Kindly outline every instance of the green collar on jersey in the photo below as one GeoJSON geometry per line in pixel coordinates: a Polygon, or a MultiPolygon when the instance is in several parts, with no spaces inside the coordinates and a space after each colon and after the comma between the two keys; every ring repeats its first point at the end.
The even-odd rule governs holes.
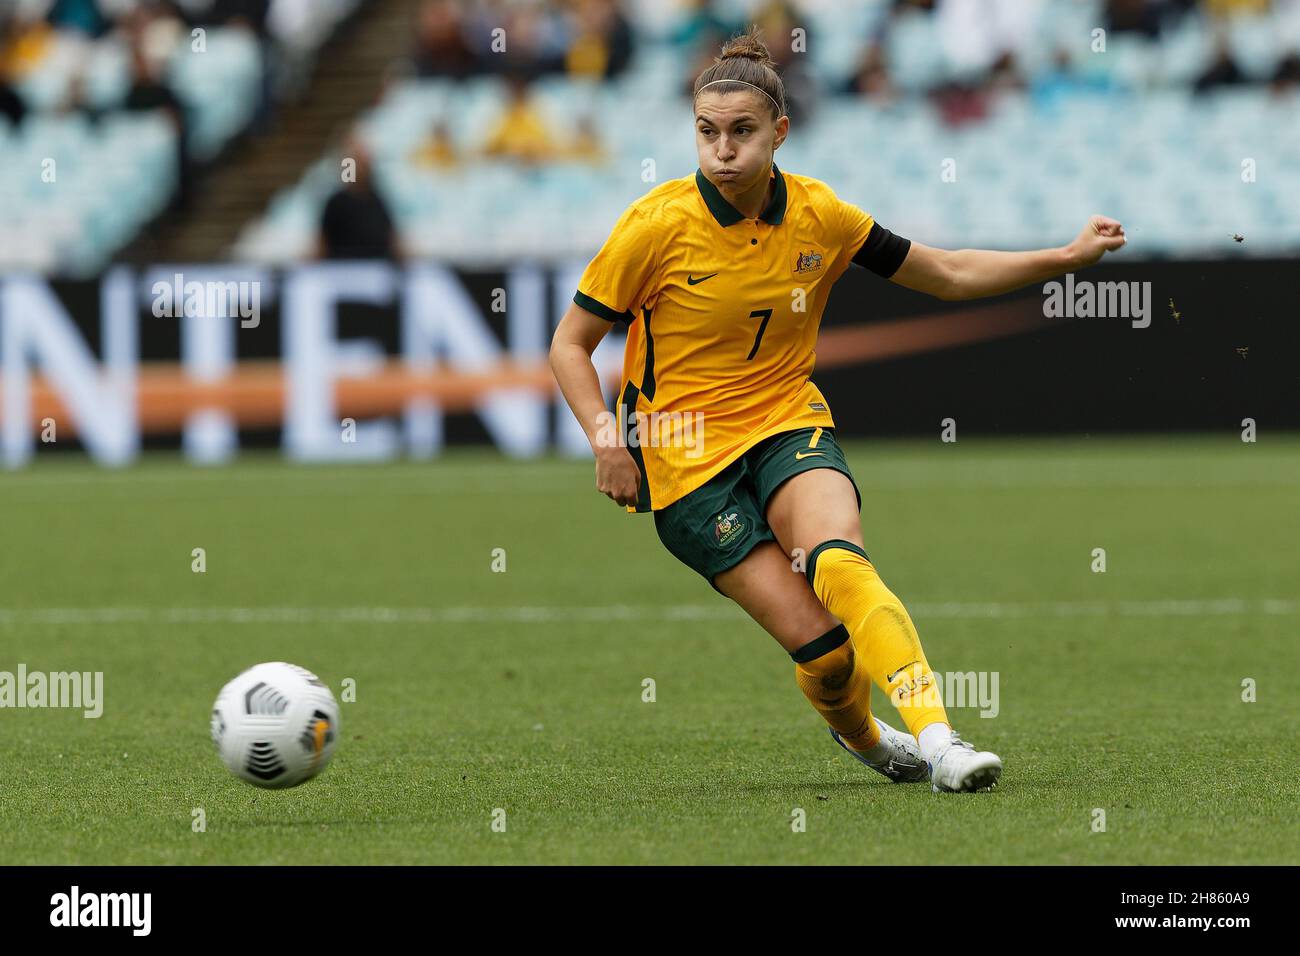
{"type": "MultiPolygon", "coordinates": [[[[743,221],[746,217],[726,200],[714,184],[705,177],[701,170],[697,168],[696,179],[697,187],[706,205],[718,223],[724,227],[743,221]]],[[[774,162],[772,168],[776,183],[772,198],[759,218],[771,225],[778,225],[783,221],[787,200],[787,191],[783,175],[774,162]]]]}

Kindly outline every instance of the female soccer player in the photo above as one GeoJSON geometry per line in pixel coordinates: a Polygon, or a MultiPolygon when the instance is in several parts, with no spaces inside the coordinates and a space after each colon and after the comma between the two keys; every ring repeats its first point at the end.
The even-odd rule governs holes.
{"type": "Polygon", "coordinates": [[[832,285],[852,262],[911,289],[952,301],[994,295],[1090,265],[1127,242],[1119,222],[1095,215],[1068,247],[1026,252],[936,249],[896,236],[816,179],[779,170],[773,160],[789,129],[783,85],[764,46],[753,34],[733,38],[693,85],[698,171],[660,185],[629,206],[588,268],[550,346],[550,360],[557,382],[596,453],[596,488],[631,511],[653,511],[658,535],[669,551],[739,605],[791,655],[799,688],[824,718],[834,739],[857,759],[898,783],[929,779],[935,792],[971,792],[995,786],[1002,769],[1000,757],[967,744],[951,729],[913,622],[900,600],[886,587],[864,550],[858,489],[839,444],[825,399],[811,380],[819,322],[832,285]],[[628,329],[618,413],[612,426],[590,355],[614,322],[628,329]],[[871,681],[886,691],[911,733],[899,732],[869,713],[871,681]]]}

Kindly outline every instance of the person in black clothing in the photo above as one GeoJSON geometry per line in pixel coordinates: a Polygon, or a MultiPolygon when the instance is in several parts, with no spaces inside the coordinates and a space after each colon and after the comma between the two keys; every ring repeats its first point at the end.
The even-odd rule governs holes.
{"type": "Polygon", "coordinates": [[[1300,51],[1293,51],[1280,61],[1270,81],[1270,88],[1273,93],[1281,95],[1300,85],[1300,51]]]}
{"type": "Polygon", "coordinates": [[[144,52],[141,39],[138,35],[132,43],[132,84],[122,104],[123,110],[142,112],[162,111],[172,123],[176,134],[177,192],[174,201],[175,209],[187,209],[192,198],[192,173],[188,142],[188,126],[185,106],[163,78],[144,52]]]}
{"type": "Polygon", "coordinates": [[[7,118],[11,125],[16,126],[20,125],[27,112],[26,105],[22,97],[0,76],[0,116],[7,118]]]}
{"type": "MultiPolygon", "coordinates": [[[[23,98],[11,83],[11,78],[7,74],[4,64],[0,64],[0,117],[6,117],[12,126],[19,126],[29,110],[23,98]]],[[[0,9],[0,52],[4,52],[10,44],[15,42],[21,30],[17,15],[6,9],[0,9]]]]}
{"type": "Polygon", "coordinates": [[[477,56],[466,41],[460,8],[454,0],[426,0],[419,13],[416,29],[417,43],[412,59],[417,75],[421,77],[447,77],[459,79],[469,76],[477,70],[477,56]]]}
{"type": "Polygon", "coordinates": [[[1234,60],[1230,49],[1223,38],[1218,38],[1213,62],[1194,82],[1193,88],[1196,93],[1204,93],[1219,87],[1239,85],[1247,82],[1247,78],[1234,60]]]}
{"type": "Polygon", "coordinates": [[[355,161],[355,170],[344,169],[345,179],[343,187],[333,194],[324,207],[321,218],[317,257],[327,259],[360,259],[399,258],[401,254],[392,219],[384,201],[374,188],[369,152],[359,138],[353,136],[346,145],[344,156],[355,161]]]}

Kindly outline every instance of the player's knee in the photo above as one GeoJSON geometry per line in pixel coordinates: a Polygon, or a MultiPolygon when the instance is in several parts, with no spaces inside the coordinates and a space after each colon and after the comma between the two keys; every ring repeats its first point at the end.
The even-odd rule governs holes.
{"type": "Polygon", "coordinates": [[[854,668],[854,654],[851,646],[846,656],[848,661],[842,663],[838,662],[833,668],[819,675],[819,679],[822,689],[828,693],[836,695],[847,686],[853,674],[854,668]]]}
{"type": "Polygon", "coordinates": [[[866,552],[861,546],[845,538],[828,538],[820,541],[808,550],[804,569],[809,584],[816,588],[817,582],[816,574],[819,565],[828,568],[846,564],[856,569],[864,562],[868,568],[874,569],[866,552]]]}
{"type": "Polygon", "coordinates": [[[796,670],[797,679],[800,686],[808,696],[828,705],[834,705],[843,699],[851,683],[854,671],[854,657],[851,647],[846,653],[832,653],[824,659],[801,663],[796,670]]]}
{"type": "Polygon", "coordinates": [[[790,655],[800,669],[816,680],[823,688],[838,689],[847,685],[854,671],[855,651],[848,630],[838,621],[828,628],[818,626],[815,632],[818,636],[807,640],[790,655]]]}

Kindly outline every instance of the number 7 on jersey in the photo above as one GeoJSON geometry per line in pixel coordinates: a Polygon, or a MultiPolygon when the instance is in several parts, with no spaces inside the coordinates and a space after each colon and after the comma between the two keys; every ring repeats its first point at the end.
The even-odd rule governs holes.
{"type": "Polygon", "coordinates": [[[763,335],[773,310],[769,308],[765,309],[755,310],[750,313],[751,318],[758,317],[762,317],[762,321],[759,326],[754,343],[747,357],[747,361],[753,359],[759,347],[763,335]]]}

